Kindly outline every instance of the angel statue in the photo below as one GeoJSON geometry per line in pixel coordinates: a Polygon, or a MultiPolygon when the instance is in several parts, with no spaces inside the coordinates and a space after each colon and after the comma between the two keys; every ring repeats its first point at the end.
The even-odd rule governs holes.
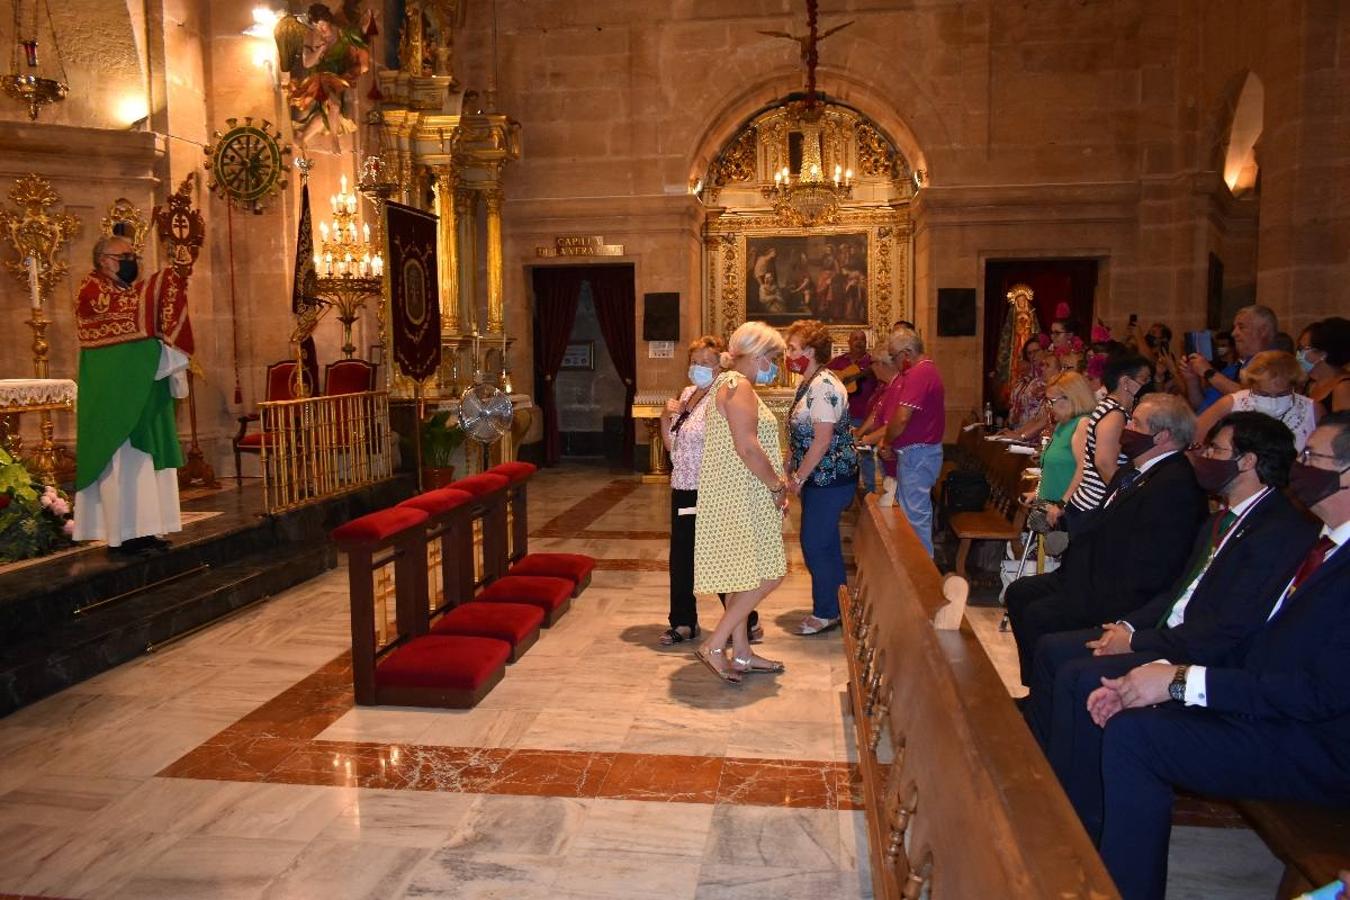
{"type": "Polygon", "coordinates": [[[357,128],[352,116],[354,101],[352,94],[356,81],[370,69],[369,36],[372,32],[373,14],[368,12],[363,27],[357,23],[360,18],[359,0],[344,0],[338,15],[325,3],[311,3],[305,15],[307,22],[293,13],[282,16],[274,30],[281,70],[288,77],[287,86],[291,119],[296,141],[303,149],[318,134],[325,132],[332,136],[334,152],[340,152],[340,135],[356,132],[357,128]]]}

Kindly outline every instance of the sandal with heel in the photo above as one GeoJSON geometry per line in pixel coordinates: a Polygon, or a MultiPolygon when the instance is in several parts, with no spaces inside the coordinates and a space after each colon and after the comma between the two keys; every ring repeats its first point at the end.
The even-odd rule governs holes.
{"type": "Polygon", "coordinates": [[[712,654],[721,651],[707,650],[701,647],[693,652],[693,656],[714,673],[719,679],[728,684],[739,685],[742,679],[740,673],[733,669],[721,668],[712,661],[712,654]]]}
{"type": "Polygon", "coordinates": [[[782,674],[785,670],[785,664],[780,661],[765,658],[752,654],[749,658],[733,657],[732,662],[732,670],[743,674],[782,674]]]}

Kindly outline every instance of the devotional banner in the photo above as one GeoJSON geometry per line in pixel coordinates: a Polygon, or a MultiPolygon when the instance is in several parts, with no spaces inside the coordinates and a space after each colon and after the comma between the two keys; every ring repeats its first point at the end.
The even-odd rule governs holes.
{"type": "Polygon", "coordinates": [[[393,355],[401,371],[410,378],[421,380],[435,374],[441,359],[440,319],[436,253],[438,220],[436,216],[406,205],[390,202],[386,204],[393,355]]]}

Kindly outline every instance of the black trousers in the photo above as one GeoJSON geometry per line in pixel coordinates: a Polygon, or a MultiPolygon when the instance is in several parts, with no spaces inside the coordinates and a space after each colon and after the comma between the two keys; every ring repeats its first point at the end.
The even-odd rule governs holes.
{"type": "MultiPolygon", "coordinates": [[[[679,515],[679,509],[695,508],[697,504],[697,490],[671,489],[671,503],[670,548],[668,565],[669,571],[670,599],[669,622],[671,628],[682,627],[694,627],[698,625],[697,602],[693,590],[696,515],[679,515]]],[[[753,628],[758,624],[758,614],[755,610],[749,617],[748,627],[753,628]]],[[[725,594],[718,595],[725,606],[725,594]]]]}
{"type": "Polygon", "coordinates": [[[1086,616],[1086,611],[1061,592],[1062,584],[1061,574],[1057,571],[1041,575],[1023,577],[1012,583],[1005,594],[1006,609],[1017,646],[1022,683],[1031,688],[1033,673],[1033,656],[1038,642],[1043,636],[1057,632],[1091,627],[1101,623],[1086,616]]]}

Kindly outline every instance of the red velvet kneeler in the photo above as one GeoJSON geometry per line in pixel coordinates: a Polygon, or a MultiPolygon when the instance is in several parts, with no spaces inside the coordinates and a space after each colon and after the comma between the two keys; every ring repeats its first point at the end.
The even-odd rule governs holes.
{"type": "Polygon", "coordinates": [[[495,603],[526,603],[540,608],[545,614],[545,628],[554,625],[570,607],[573,583],[566,579],[537,576],[519,576],[509,575],[495,581],[481,592],[477,598],[480,602],[495,603]]]}
{"type": "Polygon", "coordinates": [[[576,597],[589,585],[596,560],[586,554],[546,553],[530,553],[511,566],[507,575],[516,576],[546,576],[566,579],[572,582],[572,596],[576,597]]]}
{"type": "Polygon", "coordinates": [[[450,610],[431,625],[431,633],[490,638],[504,641],[512,646],[511,662],[517,661],[538,638],[544,619],[543,609],[530,604],[505,602],[487,603],[474,601],[462,604],[450,610]]]}
{"type": "Polygon", "coordinates": [[[512,652],[510,643],[490,638],[423,634],[396,647],[378,661],[375,673],[377,694],[381,704],[451,708],[472,708],[503,678],[506,663],[512,652]]]}
{"type": "MultiPolygon", "coordinates": [[[[438,612],[472,597],[474,585],[473,576],[472,515],[473,495],[453,488],[443,488],[422,493],[400,503],[397,508],[409,508],[422,510],[428,514],[425,535],[429,547],[432,540],[440,540],[441,558],[442,601],[434,611],[438,612]]],[[[412,633],[421,634],[427,632],[426,621],[432,610],[428,610],[418,625],[411,627],[412,633]]],[[[428,603],[435,593],[428,588],[428,603]]]]}

